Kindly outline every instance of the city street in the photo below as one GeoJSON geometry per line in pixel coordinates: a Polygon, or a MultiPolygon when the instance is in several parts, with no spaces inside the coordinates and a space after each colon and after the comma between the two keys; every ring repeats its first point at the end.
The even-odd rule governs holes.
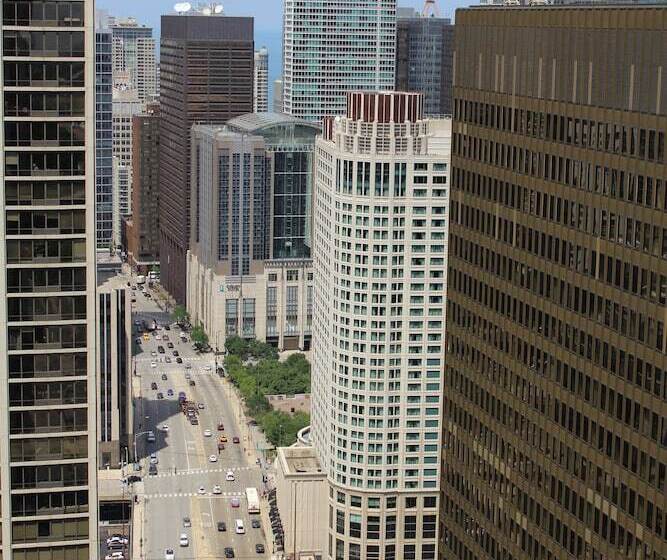
{"type": "MultiPolygon", "coordinates": [[[[141,542],[142,558],[146,560],[164,560],[167,547],[174,550],[176,559],[203,559],[225,558],[225,547],[233,547],[235,558],[270,558],[270,550],[262,554],[256,553],[255,546],[260,543],[266,547],[264,528],[252,528],[251,520],[260,516],[247,514],[246,487],[261,488],[261,470],[245,450],[247,443],[230,404],[229,391],[215,372],[213,354],[197,354],[189,342],[180,341],[178,327],[171,324],[171,330],[160,329],[150,334],[149,341],[141,335],[134,334],[135,367],[139,382],[133,385],[141,391],[135,395],[135,431],[137,435],[137,452],[142,466],[143,486],[143,518],[142,533],[133,536],[141,542]],[[191,425],[179,407],[178,394],[185,391],[188,400],[204,406],[198,410],[199,425],[191,425]],[[157,474],[149,475],[149,458],[151,453],[157,453],[157,474]],[[237,519],[243,520],[246,534],[237,534],[234,527],[237,519]],[[224,434],[228,439],[224,450],[217,451],[218,438],[224,434]],[[147,443],[146,430],[155,431],[156,443],[147,443]],[[188,546],[179,546],[180,534],[188,535],[188,546]],[[226,481],[226,472],[232,470],[235,481],[226,481]],[[218,531],[218,522],[225,522],[226,532],[218,531]],[[187,371],[196,385],[192,387],[186,377],[187,371]],[[184,527],[184,518],[190,518],[191,527],[184,527]],[[238,508],[231,507],[234,497],[240,503],[238,508]],[[176,363],[175,349],[184,363],[176,363]],[[220,494],[214,494],[214,485],[220,485],[220,494]],[[167,335],[168,340],[156,340],[156,332],[162,338],[167,335]],[[165,353],[158,353],[158,345],[164,346],[165,353]],[[220,423],[224,423],[224,431],[217,430],[220,423]],[[233,437],[239,437],[239,443],[233,443],[233,437]],[[205,430],[210,430],[211,436],[205,435],[205,430]],[[165,398],[158,399],[159,391],[165,398]],[[150,389],[153,382],[158,388],[150,389]]],[[[162,328],[170,320],[152,299],[148,299],[137,290],[133,321],[144,320],[149,324],[154,318],[162,328]]]]}

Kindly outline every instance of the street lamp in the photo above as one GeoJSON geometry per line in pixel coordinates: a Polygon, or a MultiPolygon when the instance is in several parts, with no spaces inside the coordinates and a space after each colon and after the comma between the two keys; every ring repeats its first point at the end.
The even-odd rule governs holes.
{"type": "Polygon", "coordinates": [[[148,434],[152,432],[152,430],[150,430],[146,431],[140,432],[134,435],[133,449],[134,451],[134,463],[137,463],[137,438],[140,436],[148,434]]]}

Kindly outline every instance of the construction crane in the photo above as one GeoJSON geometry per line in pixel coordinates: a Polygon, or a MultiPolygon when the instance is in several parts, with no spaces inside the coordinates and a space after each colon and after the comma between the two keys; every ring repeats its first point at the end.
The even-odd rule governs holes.
{"type": "Polygon", "coordinates": [[[421,13],[422,17],[439,17],[440,13],[439,14],[439,9],[436,0],[425,0],[423,9],[421,13]]]}

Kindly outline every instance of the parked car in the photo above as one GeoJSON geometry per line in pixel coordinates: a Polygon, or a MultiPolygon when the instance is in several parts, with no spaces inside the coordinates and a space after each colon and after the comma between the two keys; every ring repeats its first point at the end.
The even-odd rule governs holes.
{"type": "Polygon", "coordinates": [[[226,532],[226,525],[224,521],[219,521],[217,524],[217,530],[220,532],[226,532]]]}

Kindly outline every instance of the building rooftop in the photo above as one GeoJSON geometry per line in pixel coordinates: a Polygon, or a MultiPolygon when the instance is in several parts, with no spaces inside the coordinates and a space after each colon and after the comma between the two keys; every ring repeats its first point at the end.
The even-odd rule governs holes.
{"type": "Polygon", "coordinates": [[[321,131],[320,127],[313,123],[284,113],[263,112],[261,113],[247,113],[234,118],[227,122],[227,126],[234,131],[242,133],[249,133],[262,136],[270,148],[277,149],[287,149],[302,146],[314,146],[315,138],[321,131]]]}
{"type": "Polygon", "coordinates": [[[303,475],[305,474],[326,476],[321,466],[313,447],[287,447],[278,449],[278,460],[281,461],[285,475],[303,475]]]}
{"type": "Polygon", "coordinates": [[[255,132],[262,129],[280,125],[293,124],[307,126],[319,131],[319,127],[308,121],[283,113],[263,112],[261,113],[247,113],[229,120],[228,125],[240,130],[251,132],[255,132]]]}

